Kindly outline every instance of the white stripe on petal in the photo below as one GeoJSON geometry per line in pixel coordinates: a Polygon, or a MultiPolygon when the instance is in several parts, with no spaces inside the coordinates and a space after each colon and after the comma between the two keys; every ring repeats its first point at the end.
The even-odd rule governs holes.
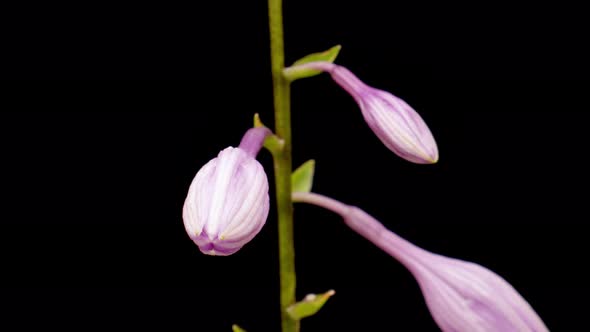
{"type": "Polygon", "coordinates": [[[224,210],[226,207],[226,201],[230,193],[229,186],[238,164],[237,163],[243,152],[232,147],[229,147],[222,151],[218,157],[218,163],[214,178],[215,178],[214,184],[212,185],[213,191],[209,213],[207,219],[206,230],[211,237],[214,237],[218,235],[221,228],[226,221],[224,218],[224,210]]]}
{"type": "Polygon", "coordinates": [[[234,220],[224,231],[223,236],[229,238],[245,234],[253,236],[257,234],[252,234],[252,231],[257,228],[260,223],[264,224],[266,220],[266,215],[260,217],[260,214],[264,212],[263,206],[264,202],[269,200],[268,193],[268,181],[261,165],[254,161],[258,164],[254,166],[257,171],[253,172],[256,175],[248,185],[249,194],[246,198],[237,214],[234,216],[234,220]]]}

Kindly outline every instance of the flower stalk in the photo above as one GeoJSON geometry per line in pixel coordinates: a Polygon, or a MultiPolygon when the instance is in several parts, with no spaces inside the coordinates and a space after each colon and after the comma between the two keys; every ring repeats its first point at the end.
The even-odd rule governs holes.
{"type": "Polygon", "coordinates": [[[282,150],[277,153],[273,154],[278,218],[278,231],[280,278],[280,299],[282,332],[299,332],[299,323],[287,314],[287,308],[296,302],[296,287],[293,230],[293,204],[291,198],[291,174],[292,170],[290,96],[290,85],[283,75],[284,60],[283,20],[282,9],[282,0],[268,0],[271,59],[275,118],[275,133],[283,142],[282,150]]]}

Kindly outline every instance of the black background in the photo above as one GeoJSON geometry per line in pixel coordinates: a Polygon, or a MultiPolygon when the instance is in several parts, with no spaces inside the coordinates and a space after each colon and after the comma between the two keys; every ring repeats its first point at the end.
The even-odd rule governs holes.
{"type": "MultiPolygon", "coordinates": [[[[0,224],[0,294],[2,331],[26,331],[40,328],[67,331],[107,330],[228,331],[234,322],[251,331],[279,331],[276,222],[274,206],[260,235],[230,258],[203,256],[185,234],[180,213],[187,188],[198,169],[225,147],[237,144],[257,111],[268,125],[273,119],[265,2],[218,2],[70,5],[51,3],[4,11],[14,20],[4,21],[1,78],[18,80],[3,83],[0,125],[3,203],[0,224]]],[[[515,286],[554,331],[578,330],[586,325],[587,271],[587,156],[588,66],[583,48],[586,27],[577,8],[519,4],[487,6],[403,4],[380,2],[286,1],[287,62],[337,44],[344,45],[338,60],[370,84],[395,93],[417,108],[438,140],[441,158],[435,166],[412,165],[396,157],[374,137],[353,101],[324,75],[293,84],[294,164],[313,158],[317,160],[315,191],[363,208],[400,235],[428,250],[480,263],[499,273],[515,286]]],[[[303,331],[360,330],[436,331],[414,279],[400,264],[345,227],[337,216],[314,207],[296,206],[298,297],[335,288],[336,295],[317,316],[304,320],[303,331]]],[[[258,157],[271,176],[272,160],[265,150],[258,157]]]]}

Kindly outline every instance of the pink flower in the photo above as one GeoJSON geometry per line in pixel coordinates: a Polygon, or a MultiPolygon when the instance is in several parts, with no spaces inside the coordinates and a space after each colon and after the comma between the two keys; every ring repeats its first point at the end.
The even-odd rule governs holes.
{"type": "Polygon", "coordinates": [[[252,128],[245,134],[239,148],[229,147],[220,152],[217,157],[211,160],[199,170],[191,184],[183,208],[183,219],[186,231],[190,237],[204,254],[226,256],[236,252],[256,235],[265,224],[269,209],[268,179],[262,166],[255,158],[263,143],[265,138],[271,132],[266,128],[252,128]]]}
{"type": "Polygon", "coordinates": [[[386,91],[380,90],[367,85],[360,80],[350,71],[344,67],[327,62],[312,62],[285,69],[285,73],[287,77],[296,75],[297,71],[304,69],[312,69],[324,71],[330,74],[334,80],[338,84],[353,97],[359,106],[366,122],[382,143],[397,155],[409,161],[420,164],[427,164],[436,163],[439,157],[437,145],[429,128],[417,112],[403,100],[386,91]]]}
{"type": "Polygon", "coordinates": [[[347,205],[327,197],[312,193],[293,193],[293,200],[297,202],[305,202],[323,207],[341,215],[348,226],[404,265],[412,274],[418,282],[432,316],[440,328],[446,332],[545,332],[549,330],[530,305],[507,281],[490,270],[477,264],[432,253],[418,247],[385,228],[379,221],[357,207],[347,205]]]}

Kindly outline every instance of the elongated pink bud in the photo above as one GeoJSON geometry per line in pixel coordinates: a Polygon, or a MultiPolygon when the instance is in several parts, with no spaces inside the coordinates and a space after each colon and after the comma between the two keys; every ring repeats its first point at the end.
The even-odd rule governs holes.
{"type": "Polygon", "coordinates": [[[255,158],[263,143],[265,138],[271,132],[266,128],[252,128],[245,134],[239,148],[229,147],[220,152],[217,157],[211,160],[199,170],[191,184],[183,208],[183,217],[185,228],[189,236],[197,245],[202,252],[209,255],[219,255],[223,256],[233,254],[252,239],[261,229],[265,224],[269,209],[268,179],[262,166],[255,158]]]}
{"type": "Polygon", "coordinates": [[[318,194],[297,192],[292,194],[294,202],[304,202],[320,206],[340,214],[348,226],[399,261],[409,270],[418,282],[432,316],[440,328],[446,332],[547,332],[548,328],[524,298],[505,280],[490,270],[477,264],[432,253],[418,247],[385,228],[381,223],[358,207],[350,206],[318,194]]]}
{"type": "Polygon", "coordinates": [[[353,97],[359,106],[366,122],[382,143],[397,155],[409,161],[420,164],[427,164],[436,163],[439,157],[437,145],[429,128],[417,112],[403,100],[388,92],[374,88],[365,84],[349,70],[344,67],[327,62],[311,62],[305,64],[294,66],[286,69],[284,74],[288,77],[303,69],[312,69],[325,71],[331,75],[334,80],[338,84],[353,97]]]}

